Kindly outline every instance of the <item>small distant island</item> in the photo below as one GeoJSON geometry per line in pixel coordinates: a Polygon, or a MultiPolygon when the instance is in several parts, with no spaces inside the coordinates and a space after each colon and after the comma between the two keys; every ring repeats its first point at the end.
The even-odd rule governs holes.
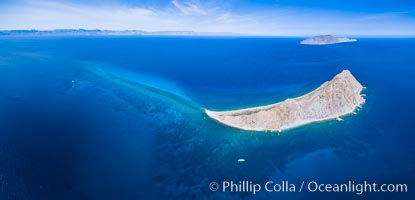
{"type": "Polygon", "coordinates": [[[338,37],[331,35],[320,35],[322,36],[317,36],[311,37],[300,42],[300,44],[311,45],[324,45],[340,43],[351,42],[356,42],[357,40],[344,37],[338,37]]]}
{"type": "Polygon", "coordinates": [[[333,119],[341,120],[341,116],[355,113],[355,110],[363,105],[365,101],[362,93],[363,87],[355,78],[349,70],[344,70],[338,74],[330,81],[323,83],[320,87],[309,93],[299,97],[285,100],[285,101],[269,105],[229,111],[215,111],[205,110],[206,114],[219,122],[232,127],[244,130],[255,131],[280,131],[315,122],[333,119]]]}

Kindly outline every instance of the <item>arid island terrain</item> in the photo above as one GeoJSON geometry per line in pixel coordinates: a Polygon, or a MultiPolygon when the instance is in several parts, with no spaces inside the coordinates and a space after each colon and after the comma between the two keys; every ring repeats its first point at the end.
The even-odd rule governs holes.
{"type": "Polygon", "coordinates": [[[352,42],[356,42],[357,40],[344,37],[338,37],[331,35],[319,35],[321,36],[316,36],[308,38],[300,42],[300,44],[309,45],[326,45],[339,43],[352,42]]]}
{"type": "Polygon", "coordinates": [[[341,116],[354,113],[357,108],[362,106],[365,102],[364,95],[361,93],[364,87],[359,83],[349,70],[344,70],[338,74],[331,80],[324,83],[316,89],[302,96],[295,98],[285,100],[285,101],[269,105],[228,111],[217,111],[205,110],[206,114],[210,117],[225,125],[243,130],[254,131],[280,131],[315,122],[333,119],[341,120],[341,116]]]}

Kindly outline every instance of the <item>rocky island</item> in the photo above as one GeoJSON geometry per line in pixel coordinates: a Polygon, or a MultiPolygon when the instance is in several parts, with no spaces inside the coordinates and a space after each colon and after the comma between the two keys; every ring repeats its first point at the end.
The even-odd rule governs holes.
{"type": "Polygon", "coordinates": [[[341,116],[354,113],[356,109],[364,104],[365,100],[362,93],[363,87],[355,78],[349,70],[344,70],[338,74],[331,80],[324,83],[316,89],[302,96],[277,103],[269,105],[229,111],[215,111],[205,110],[206,114],[219,122],[232,127],[244,130],[255,131],[280,131],[315,122],[333,119],[341,120],[341,116]]]}
{"type": "Polygon", "coordinates": [[[349,42],[355,42],[358,40],[342,37],[338,37],[331,35],[320,35],[322,36],[317,36],[311,37],[300,42],[300,44],[311,45],[324,45],[340,43],[349,42]]]}

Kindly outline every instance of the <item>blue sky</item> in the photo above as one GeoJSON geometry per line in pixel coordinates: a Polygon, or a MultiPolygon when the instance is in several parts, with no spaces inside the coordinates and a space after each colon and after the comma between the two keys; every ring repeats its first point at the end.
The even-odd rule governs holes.
{"type": "Polygon", "coordinates": [[[4,30],[17,29],[38,29],[43,30],[73,28],[95,29],[163,31],[188,30],[202,32],[230,32],[254,35],[296,36],[306,36],[324,34],[376,36],[415,36],[415,0],[409,0],[322,0],[318,1],[306,0],[180,0],[45,0],[1,0],[0,5],[0,29],[4,30]]]}

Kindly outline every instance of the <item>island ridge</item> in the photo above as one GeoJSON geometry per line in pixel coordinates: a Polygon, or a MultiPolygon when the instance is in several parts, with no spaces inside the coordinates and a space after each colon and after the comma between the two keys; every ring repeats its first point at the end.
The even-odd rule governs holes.
{"type": "Polygon", "coordinates": [[[341,120],[341,116],[354,113],[356,109],[364,104],[365,100],[361,93],[364,87],[356,80],[349,70],[344,70],[338,74],[330,81],[324,83],[316,89],[305,95],[296,98],[284,100],[285,101],[269,105],[229,111],[215,111],[205,110],[206,114],[213,119],[228,126],[244,130],[255,131],[280,131],[315,122],[333,119],[341,120]]]}
{"type": "Polygon", "coordinates": [[[338,37],[331,35],[319,35],[321,36],[317,36],[311,37],[300,42],[300,44],[309,45],[326,45],[339,43],[350,42],[356,42],[357,40],[344,37],[338,37]]]}

